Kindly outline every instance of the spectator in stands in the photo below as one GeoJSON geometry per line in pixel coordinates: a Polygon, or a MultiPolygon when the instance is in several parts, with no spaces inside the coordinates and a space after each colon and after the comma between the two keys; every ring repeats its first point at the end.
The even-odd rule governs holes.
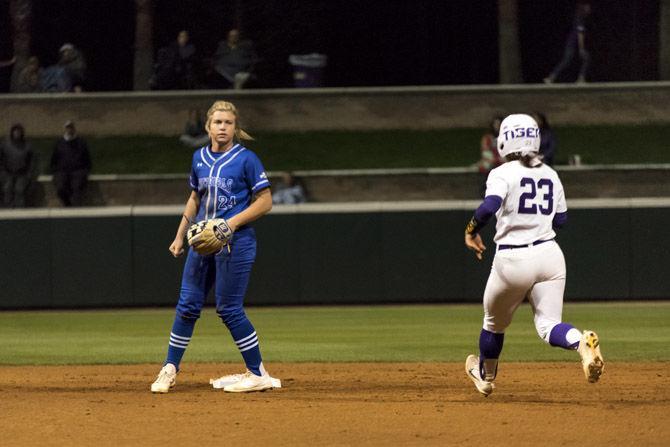
{"type": "Polygon", "coordinates": [[[483,198],[486,188],[486,182],[489,172],[493,169],[502,164],[502,159],[501,159],[497,149],[497,138],[502,120],[502,117],[496,116],[490,122],[488,131],[483,135],[480,141],[480,159],[476,164],[481,175],[482,179],[480,183],[480,189],[479,193],[483,198]]]}
{"type": "Polygon", "coordinates": [[[543,162],[549,166],[553,166],[556,147],[556,139],[554,134],[545,115],[539,112],[534,112],[533,117],[537,123],[541,134],[540,153],[543,158],[543,162]]]}
{"type": "Polygon", "coordinates": [[[50,92],[55,93],[64,92],[68,92],[72,90],[72,82],[64,66],[59,64],[57,64],[46,67],[41,73],[39,79],[40,90],[44,92],[50,92]]]}
{"type": "Polygon", "coordinates": [[[42,68],[40,67],[39,60],[36,56],[31,56],[28,61],[26,66],[21,70],[18,76],[16,88],[16,93],[36,93],[42,91],[42,88],[40,83],[40,79],[42,72],[42,68]]]}
{"type": "Polygon", "coordinates": [[[11,127],[8,137],[0,144],[0,180],[2,181],[3,203],[5,207],[15,208],[25,207],[25,199],[26,193],[31,183],[35,178],[37,174],[37,162],[36,155],[30,143],[26,140],[24,127],[20,124],[16,124],[11,127]]]}
{"type": "Polygon", "coordinates": [[[577,82],[581,83],[586,82],[586,76],[590,60],[590,55],[586,49],[585,40],[585,33],[586,29],[585,24],[587,19],[591,13],[591,7],[589,3],[582,1],[577,4],[573,23],[565,43],[563,58],[561,60],[547,77],[543,79],[544,82],[550,84],[556,81],[559,76],[570,64],[574,56],[576,51],[581,62],[577,82]]]}
{"type": "Polygon", "coordinates": [[[282,178],[282,182],[272,194],[273,204],[292,204],[303,203],[307,201],[307,195],[301,179],[295,177],[289,172],[283,174],[282,178]]]}
{"type": "Polygon", "coordinates": [[[250,40],[240,40],[240,33],[238,29],[232,29],[228,32],[226,40],[220,41],[217,49],[214,55],[213,60],[215,75],[213,87],[220,88],[228,88],[241,89],[250,79],[254,65],[258,59],[253,44],[250,40]]]}
{"type": "Polygon", "coordinates": [[[149,85],[152,90],[168,90],[175,89],[177,85],[177,76],[176,71],[177,59],[177,55],[172,47],[169,46],[158,49],[156,56],[156,60],[153,66],[153,73],[149,81],[149,85]]]}
{"type": "Polygon", "coordinates": [[[190,40],[189,32],[185,30],[181,30],[178,34],[176,42],[173,47],[177,57],[175,58],[176,62],[175,68],[177,85],[177,89],[194,89],[197,87],[196,70],[197,65],[196,52],[196,48],[190,40]]]}
{"type": "Polygon", "coordinates": [[[64,43],[59,50],[59,60],[58,64],[64,68],[69,78],[71,86],[71,91],[78,92],[83,91],[86,75],[86,63],[80,50],[70,43],[64,43]]]}
{"type": "Polygon", "coordinates": [[[64,206],[81,206],[84,201],[84,196],[91,167],[91,162],[89,150],[85,140],[78,136],[73,121],[67,121],[64,126],[64,136],[56,142],[53,152],[50,166],[58,196],[64,206]]]}
{"type": "Polygon", "coordinates": [[[180,137],[180,142],[191,148],[199,148],[208,144],[210,138],[205,129],[205,126],[198,110],[192,108],[189,112],[189,117],[185,126],[184,132],[180,137]]]}
{"type": "Polygon", "coordinates": [[[158,50],[154,67],[154,72],[149,82],[151,88],[155,90],[188,89],[193,89],[197,87],[197,82],[196,69],[197,65],[196,54],[196,48],[190,41],[189,33],[185,30],[181,30],[177,35],[177,39],[167,46],[163,47],[158,50]]]}

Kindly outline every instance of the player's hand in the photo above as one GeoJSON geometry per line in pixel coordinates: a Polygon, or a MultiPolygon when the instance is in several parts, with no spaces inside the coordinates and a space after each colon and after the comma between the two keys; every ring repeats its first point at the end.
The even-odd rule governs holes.
{"type": "Polygon", "coordinates": [[[176,238],[171,245],[170,244],[169,250],[174,257],[178,257],[183,254],[184,250],[183,247],[184,243],[183,238],[176,238]]]}
{"type": "Polygon", "coordinates": [[[482,260],[482,255],[486,248],[479,234],[473,235],[466,233],[465,236],[465,244],[467,248],[475,252],[476,257],[480,260],[482,260]]]}

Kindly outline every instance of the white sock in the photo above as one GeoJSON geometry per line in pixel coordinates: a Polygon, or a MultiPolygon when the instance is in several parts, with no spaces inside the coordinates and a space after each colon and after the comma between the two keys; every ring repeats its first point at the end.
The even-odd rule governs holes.
{"type": "Polygon", "coordinates": [[[567,342],[571,345],[575,343],[578,343],[581,339],[582,333],[578,330],[575,328],[571,328],[566,334],[566,338],[567,342]]]}

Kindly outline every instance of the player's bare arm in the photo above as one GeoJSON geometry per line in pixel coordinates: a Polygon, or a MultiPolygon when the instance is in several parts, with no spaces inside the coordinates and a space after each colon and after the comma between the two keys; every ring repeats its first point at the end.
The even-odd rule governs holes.
{"type": "Polygon", "coordinates": [[[270,188],[264,188],[255,195],[253,201],[250,206],[238,214],[227,220],[228,224],[233,230],[233,231],[240,227],[256,220],[269,212],[272,208],[272,197],[270,188]]]}
{"type": "Polygon", "coordinates": [[[190,196],[187,202],[174,240],[168,249],[174,257],[179,257],[184,251],[183,247],[184,243],[184,238],[187,230],[191,223],[195,219],[200,202],[200,199],[196,191],[192,191],[190,196]]]}

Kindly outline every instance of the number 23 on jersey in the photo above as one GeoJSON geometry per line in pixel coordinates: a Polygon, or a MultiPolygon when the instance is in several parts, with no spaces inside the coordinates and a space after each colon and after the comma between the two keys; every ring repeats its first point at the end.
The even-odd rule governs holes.
{"type": "Polygon", "coordinates": [[[544,215],[552,215],[554,205],[553,182],[549,179],[543,178],[536,181],[532,178],[524,177],[520,181],[520,186],[524,192],[520,196],[519,201],[518,214],[537,214],[539,212],[544,215]],[[539,204],[535,201],[539,194],[541,199],[539,204]]]}

